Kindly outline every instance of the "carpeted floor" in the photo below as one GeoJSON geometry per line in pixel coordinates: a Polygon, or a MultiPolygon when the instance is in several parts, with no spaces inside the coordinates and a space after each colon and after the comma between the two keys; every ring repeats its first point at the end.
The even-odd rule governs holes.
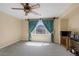
{"type": "Polygon", "coordinates": [[[52,43],[48,43],[36,42],[19,42],[17,43],[12,45],[4,48],[0,50],[0,56],[75,56],[72,54],[63,47],[57,44],[52,43]]]}

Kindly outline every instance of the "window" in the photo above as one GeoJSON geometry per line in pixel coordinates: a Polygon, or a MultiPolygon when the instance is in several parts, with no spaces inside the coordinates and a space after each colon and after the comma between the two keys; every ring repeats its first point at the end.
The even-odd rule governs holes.
{"type": "Polygon", "coordinates": [[[39,20],[35,28],[32,33],[33,34],[50,34],[50,33],[46,28],[42,21],[43,20],[39,20]]]}
{"type": "Polygon", "coordinates": [[[45,30],[44,25],[41,25],[41,24],[37,26],[36,30],[36,34],[45,34],[45,30]]]}

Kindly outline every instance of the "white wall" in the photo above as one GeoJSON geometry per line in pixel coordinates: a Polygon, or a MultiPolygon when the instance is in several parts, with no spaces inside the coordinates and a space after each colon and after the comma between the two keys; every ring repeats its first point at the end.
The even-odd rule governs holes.
{"type": "Polygon", "coordinates": [[[60,19],[55,19],[54,22],[54,42],[60,44],[60,19]]]}
{"type": "Polygon", "coordinates": [[[72,11],[70,18],[69,16],[69,20],[68,29],[75,32],[79,32],[79,7],[77,8],[75,8],[73,12],[72,11]],[[73,13],[73,14],[72,15],[72,13],[73,13]]]}
{"type": "Polygon", "coordinates": [[[63,19],[61,21],[61,30],[66,30],[70,31],[79,32],[79,4],[74,4],[66,11],[66,15],[65,13],[63,17],[62,16],[63,19]]]}
{"type": "Polygon", "coordinates": [[[61,28],[60,27],[61,31],[68,31],[68,27],[69,19],[61,19],[60,22],[61,22],[60,26],[61,28]]]}
{"type": "Polygon", "coordinates": [[[16,18],[6,14],[2,12],[0,12],[0,48],[2,48],[12,44],[20,40],[21,38],[21,21],[20,20],[16,18]]]}
{"type": "Polygon", "coordinates": [[[22,22],[22,39],[20,40],[28,41],[29,35],[29,31],[28,24],[28,20],[25,21],[25,20],[20,21],[22,22]]]}

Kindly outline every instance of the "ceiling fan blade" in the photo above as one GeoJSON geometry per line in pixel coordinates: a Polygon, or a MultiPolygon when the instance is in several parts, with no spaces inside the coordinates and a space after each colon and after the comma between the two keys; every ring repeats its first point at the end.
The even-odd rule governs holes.
{"type": "Polygon", "coordinates": [[[34,11],[30,11],[33,13],[37,15],[42,16],[40,14],[34,11]]]}
{"type": "Polygon", "coordinates": [[[37,3],[37,4],[31,6],[32,8],[35,7],[40,7],[40,4],[37,3]]]}
{"type": "Polygon", "coordinates": [[[31,7],[31,9],[35,9],[40,7],[38,6],[33,6],[35,7],[31,7]]]}
{"type": "Polygon", "coordinates": [[[21,10],[25,10],[22,8],[13,8],[11,9],[21,10]]]}

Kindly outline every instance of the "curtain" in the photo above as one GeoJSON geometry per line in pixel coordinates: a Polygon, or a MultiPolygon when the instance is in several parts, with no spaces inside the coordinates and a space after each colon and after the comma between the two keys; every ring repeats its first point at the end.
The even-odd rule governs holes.
{"type": "Polygon", "coordinates": [[[34,29],[36,26],[38,22],[39,21],[35,20],[31,19],[30,21],[29,19],[29,41],[32,41],[30,39],[31,37],[31,33],[34,29]]]}
{"type": "Polygon", "coordinates": [[[42,20],[43,22],[43,23],[49,32],[52,33],[53,29],[53,24],[54,26],[53,21],[53,19],[51,18],[46,18],[42,20]]]}
{"type": "Polygon", "coordinates": [[[41,21],[43,21],[43,23],[47,29],[51,34],[51,40],[53,43],[54,34],[52,33],[54,29],[54,20],[51,18],[45,18],[41,21]]]}

